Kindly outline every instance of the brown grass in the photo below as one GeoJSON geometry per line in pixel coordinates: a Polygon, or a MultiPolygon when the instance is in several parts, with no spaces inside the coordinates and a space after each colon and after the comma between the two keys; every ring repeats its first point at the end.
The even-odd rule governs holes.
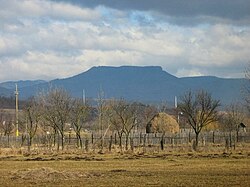
{"type": "Polygon", "coordinates": [[[106,154],[102,155],[94,154],[64,154],[17,156],[2,156],[0,163],[0,186],[248,186],[250,183],[250,153],[235,153],[231,154],[223,153],[199,153],[191,152],[189,153],[172,153],[150,154],[106,154]]]}

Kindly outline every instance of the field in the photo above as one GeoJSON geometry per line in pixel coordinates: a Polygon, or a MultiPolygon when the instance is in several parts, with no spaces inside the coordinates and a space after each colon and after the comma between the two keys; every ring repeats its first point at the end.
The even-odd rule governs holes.
{"type": "Polygon", "coordinates": [[[85,154],[65,154],[17,156],[0,156],[0,186],[249,186],[250,182],[250,154],[241,152],[232,154],[222,153],[198,153],[193,152],[189,153],[169,153],[147,154],[85,154]]]}

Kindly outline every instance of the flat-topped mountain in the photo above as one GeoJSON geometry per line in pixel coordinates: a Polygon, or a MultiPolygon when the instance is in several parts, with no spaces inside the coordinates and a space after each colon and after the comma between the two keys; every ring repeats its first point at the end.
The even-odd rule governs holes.
{"type": "Polygon", "coordinates": [[[82,97],[83,89],[87,97],[96,99],[101,90],[104,92],[106,98],[124,98],[129,100],[145,102],[151,102],[174,101],[174,97],[182,95],[187,91],[204,89],[212,93],[215,98],[220,99],[223,104],[228,104],[235,100],[239,100],[242,98],[241,94],[241,90],[244,84],[246,84],[246,79],[228,79],[208,76],[198,77],[194,77],[178,78],[168,73],[158,66],[148,66],[144,67],[132,66],[111,67],[105,66],[101,66],[97,67],[94,67],[83,73],[67,78],[61,79],[57,79],[47,82],[43,82],[36,84],[20,87],[20,97],[26,98],[36,94],[36,93],[47,89],[52,86],[58,87],[62,87],[69,91],[72,96],[78,97],[82,97]]]}

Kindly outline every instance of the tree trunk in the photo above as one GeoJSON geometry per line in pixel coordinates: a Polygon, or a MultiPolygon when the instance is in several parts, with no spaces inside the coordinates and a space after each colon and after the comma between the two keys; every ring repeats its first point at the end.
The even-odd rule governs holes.
{"type": "Polygon", "coordinates": [[[118,132],[119,140],[119,146],[122,151],[122,134],[119,134],[118,132]]]}
{"type": "Polygon", "coordinates": [[[112,143],[113,139],[112,135],[110,136],[109,147],[109,151],[111,152],[112,147],[112,143]]]}
{"type": "Polygon", "coordinates": [[[125,139],[125,149],[128,150],[128,144],[129,138],[129,134],[126,134],[125,139]]]}
{"type": "Polygon", "coordinates": [[[60,145],[60,135],[58,131],[57,136],[57,151],[59,151],[60,145]]]}
{"type": "Polygon", "coordinates": [[[194,147],[193,147],[195,151],[197,150],[199,142],[199,133],[195,132],[195,140],[194,147]]]}
{"type": "Polygon", "coordinates": [[[53,140],[53,145],[55,148],[56,142],[56,140],[57,130],[54,129],[53,140]]]}
{"type": "Polygon", "coordinates": [[[28,141],[28,152],[30,152],[30,150],[32,143],[32,138],[29,134],[28,141]]]}
{"type": "Polygon", "coordinates": [[[236,133],[236,142],[239,142],[239,128],[237,128],[236,133]]]}
{"type": "Polygon", "coordinates": [[[230,130],[229,137],[229,145],[231,149],[232,147],[232,132],[230,130]]]}
{"type": "Polygon", "coordinates": [[[64,136],[62,132],[61,134],[61,142],[62,150],[64,150],[64,136]]]}
{"type": "Polygon", "coordinates": [[[83,146],[82,144],[82,140],[80,134],[79,136],[79,141],[81,150],[83,146]]]}
{"type": "Polygon", "coordinates": [[[26,141],[26,135],[22,135],[21,138],[21,148],[24,144],[25,139],[26,141]]]}
{"type": "Polygon", "coordinates": [[[82,150],[82,140],[79,132],[76,133],[77,141],[77,146],[79,149],[79,146],[82,150]]]}

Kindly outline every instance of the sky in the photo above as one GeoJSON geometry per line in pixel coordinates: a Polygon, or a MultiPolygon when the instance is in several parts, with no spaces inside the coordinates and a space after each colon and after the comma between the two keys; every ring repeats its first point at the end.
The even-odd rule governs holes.
{"type": "Polygon", "coordinates": [[[228,78],[244,78],[244,72],[250,61],[250,0],[140,0],[0,0],[0,82],[19,80],[35,80],[39,79],[50,80],[57,78],[66,78],[84,72],[94,66],[121,66],[125,65],[142,66],[160,66],[166,71],[178,77],[195,76],[214,76],[228,78]]]}

